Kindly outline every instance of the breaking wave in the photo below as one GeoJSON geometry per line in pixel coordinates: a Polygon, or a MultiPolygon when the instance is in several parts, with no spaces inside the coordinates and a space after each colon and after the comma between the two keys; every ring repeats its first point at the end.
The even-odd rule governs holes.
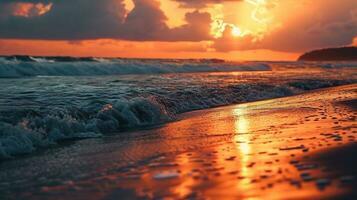
{"type": "Polygon", "coordinates": [[[120,98],[113,101],[108,101],[105,99],[96,99],[79,106],[70,105],[60,106],[19,108],[13,107],[3,109],[0,113],[0,159],[8,158],[18,154],[30,153],[41,147],[46,147],[62,140],[69,139],[99,137],[108,134],[119,133],[129,129],[155,125],[174,120],[178,114],[189,111],[231,104],[286,96],[296,94],[306,90],[351,83],[354,81],[328,80],[305,80],[280,84],[274,84],[256,83],[233,85],[211,88],[203,87],[199,89],[178,91],[168,94],[160,95],[160,93],[144,95],[139,97],[127,98],[120,98]]]}
{"type": "Polygon", "coordinates": [[[269,70],[271,69],[269,65],[261,63],[242,63],[226,62],[222,60],[214,59],[185,60],[163,59],[116,59],[85,57],[87,58],[61,57],[42,57],[20,56],[0,57],[0,78],[13,78],[37,76],[84,76],[107,75],[141,74],[183,73],[204,72],[217,72],[240,71],[256,71],[269,70]]]}

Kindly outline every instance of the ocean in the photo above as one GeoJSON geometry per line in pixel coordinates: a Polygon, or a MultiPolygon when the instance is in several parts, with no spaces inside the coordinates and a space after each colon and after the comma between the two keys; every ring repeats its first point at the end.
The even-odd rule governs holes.
{"type": "Polygon", "coordinates": [[[0,57],[0,159],[7,159],[18,155],[36,152],[39,149],[48,148],[61,141],[98,137],[109,137],[114,134],[128,134],[132,131],[164,124],[177,119],[179,114],[195,110],[246,102],[282,97],[301,93],[305,91],[327,87],[348,84],[357,82],[357,63],[343,62],[230,62],[216,59],[188,60],[158,59],[88,58],[11,56],[12,57],[0,57]]]}

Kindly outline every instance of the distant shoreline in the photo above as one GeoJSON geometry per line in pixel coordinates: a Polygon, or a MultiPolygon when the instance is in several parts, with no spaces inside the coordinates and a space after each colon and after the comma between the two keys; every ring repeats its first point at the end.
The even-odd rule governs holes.
{"type": "Polygon", "coordinates": [[[308,52],[304,54],[298,58],[298,61],[357,61],[357,47],[342,47],[340,48],[331,48],[315,50],[308,52]]]}
{"type": "Polygon", "coordinates": [[[149,60],[164,60],[162,61],[169,60],[190,61],[212,62],[215,63],[223,63],[227,61],[223,59],[213,58],[197,58],[199,59],[191,58],[184,59],[180,58],[140,58],[122,57],[106,57],[84,56],[48,56],[28,55],[24,55],[20,54],[22,55],[0,55],[0,58],[3,58],[10,61],[14,61],[15,60],[25,62],[36,62],[36,59],[45,59],[54,61],[59,62],[74,62],[78,61],[85,62],[98,62],[98,59],[111,59],[132,60],[140,60],[144,61],[149,60]]]}

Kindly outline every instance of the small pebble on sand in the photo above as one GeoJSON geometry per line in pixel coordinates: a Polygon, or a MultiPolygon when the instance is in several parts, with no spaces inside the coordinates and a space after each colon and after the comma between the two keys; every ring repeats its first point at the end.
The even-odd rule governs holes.
{"type": "Polygon", "coordinates": [[[322,190],[327,186],[330,184],[330,180],[328,179],[317,179],[319,180],[315,180],[317,181],[315,182],[317,187],[321,190],[322,190]]]}

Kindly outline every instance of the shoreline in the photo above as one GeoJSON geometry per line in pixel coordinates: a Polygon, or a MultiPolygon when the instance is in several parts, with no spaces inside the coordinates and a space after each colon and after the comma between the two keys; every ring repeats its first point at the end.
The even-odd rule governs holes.
{"type": "Polygon", "coordinates": [[[178,120],[152,130],[137,131],[132,134],[125,134],[109,137],[76,141],[71,145],[54,150],[49,149],[40,155],[7,161],[0,164],[0,191],[5,199],[64,199],[111,199],[119,196],[124,199],[141,198],[156,198],[169,197],[178,199],[204,196],[213,198],[222,195],[228,198],[268,197],[275,198],[282,198],[289,193],[294,198],[301,198],[343,196],[353,189],[353,181],[342,188],[338,187],[341,177],[329,178],[326,183],[326,177],[315,171],[322,169],[311,165],[302,165],[306,157],[333,147],[350,143],[356,143],[355,134],[357,127],[353,119],[357,114],[355,110],[338,102],[355,99],[357,84],[322,89],[294,96],[215,108],[182,114],[178,120]],[[335,131],[339,136],[324,135],[335,131]],[[323,190],[319,189],[319,184],[324,186],[323,190]],[[307,171],[297,170],[305,167],[307,171]],[[223,191],[222,188],[231,188],[223,191]]]}
{"type": "MultiPolygon", "coordinates": [[[[306,94],[318,92],[328,90],[332,88],[341,87],[346,87],[354,85],[357,85],[357,83],[353,83],[351,84],[341,85],[329,87],[324,87],[310,90],[306,90],[300,93],[279,97],[272,98],[268,99],[263,99],[254,101],[250,101],[238,103],[234,103],[225,105],[221,105],[207,108],[196,109],[181,113],[178,113],[175,119],[157,124],[150,125],[125,129],[122,130],[122,132],[115,133],[111,133],[107,135],[103,135],[99,137],[77,138],[72,138],[64,139],[59,141],[55,144],[50,145],[51,147],[40,148],[33,152],[29,153],[20,154],[1,160],[0,158],[0,163],[20,159],[29,158],[43,154],[47,151],[55,151],[53,150],[64,148],[68,146],[72,145],[77,142],[84,140],[100,139],[104,137],[106,138],[115,137],[120,137],[119,133],[120,134],[134,134],[137,132],[144,132],[153,130],[158,129],[167,125],[171,123],[177,122],[183,119],[191,117],[196,115],[200,115],[203,112],[214,112],[215,110],[228,109],[237,106],[241,104],[259,104],[260,102],[277,101],[281,99],[298,96],[306,94]]],[[[357,109],[357,100],[348,100],[343,102],[338,103],[342,105],[349,106],[353,109],[357,109]]]]}

